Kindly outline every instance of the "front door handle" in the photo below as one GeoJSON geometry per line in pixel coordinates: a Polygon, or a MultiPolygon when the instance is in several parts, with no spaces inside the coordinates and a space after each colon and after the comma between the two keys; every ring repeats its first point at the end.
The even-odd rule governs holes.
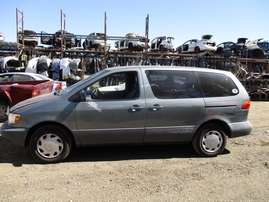
{"type": "Polygon", "coordinates": [[[135,112],[139,111],[143,109],[144,108],[138,105],[134,105],[130,107],[129,110],[131,112],[135,112]]]}
{"type": "Polygon", "coordinates": [[[152,105],[154,106],[149,106],[149,110],[152,111],[157,111],[162,109],[162,106],[161,106],[157,104],[152,105]]]}

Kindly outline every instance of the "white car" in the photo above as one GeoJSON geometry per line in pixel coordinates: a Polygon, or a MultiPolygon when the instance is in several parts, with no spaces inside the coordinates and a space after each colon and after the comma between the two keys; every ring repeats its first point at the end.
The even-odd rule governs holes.
{"type": "Polygon", "coordinates": [[[85,40],[83,44],[84,49],[93,49],[98,50],[102,49],[109,50],[111,46],[111,42],[110,40],[106,40],[106,46],[105,43],[105,35],[104,33],[100,33],[94,32],[90,34],[89,34],[87,38],[85,40]]]}
{"type": "Polygon", "coordinates": [[[161,37],[157,37],[152,40],[151,43],[150,47],[150,51],[159,51],[157,50],[164,51],[174,51],[174,47],[173,43],[174,37],[170,36],[159,36],[161,37]]]}
{"type": "MultiPolygon", "coordinates": [[[[147,38],[138,34],[133,32],[134,33],[129,33],[121,40],[115,42],[115,48],[117,48],[119,50],[130,50],[130,51],[134,50],[138,51],[142,51],[146,49],[146,46],[147,38]]],[[[147,45],[149,46],[149,41],[147,45]]]]}
{"type": "MultiPolygon", "coordinates": [[[[24,81],[41,80],[52,80],[52,79],[40,74],[35,73],[19,72],[8,72],[6,73],[1,73],[0,76],[0,83],[3,82],[11,82],[24,81]]],[[[54,79],[54,86],[52,92],[63,89],[67,87],[65,81],[55,81],[54,79]]]]}
{"type": "Polygon", "coordinates": [[[4,42],[5,38],[3,34],[0,32],[0,42],[4,42]]]}
{"type": "Polygon", "coordinates": [[[197,53],[197,54],[201,52],[215,52],[217,49],[216,43],[211,41],[211,39],[213,35],[203,35],[201,40],[197,39],[192,39],[187,41],[180,46],[176,48],[176,51],[179,53],[197,53]]]}

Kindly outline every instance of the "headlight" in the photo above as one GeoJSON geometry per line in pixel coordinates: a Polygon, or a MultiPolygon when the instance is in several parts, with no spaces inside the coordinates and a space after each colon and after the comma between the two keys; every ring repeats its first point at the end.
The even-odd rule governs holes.
{"type": "Polygon", "coordinates": [[[19,114],[14,114],[10,113],[8,116],[8,120],[9,124],[14,124],[18,123],[21,117],[21,115],[19,114]]]}

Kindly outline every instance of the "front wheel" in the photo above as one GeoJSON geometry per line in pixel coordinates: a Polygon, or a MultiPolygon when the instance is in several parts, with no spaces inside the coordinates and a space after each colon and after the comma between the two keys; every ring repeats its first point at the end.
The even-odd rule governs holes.
{"type": "Polygon", "coordinates": [[[67,131],[60,127],[56,126],[43,126],[35,131],[32,136],[30,140],[29,146],[32,156],[40,162],[43,163],[55,163],[63,161],[69,154],[71,149],[72,144],[67,131]]]}
{"type": "Polygon", "coordinates": [[[128,46],[129,51],[133,51],[133,47],[134,48],[132,43],[129,43],[128,46]]]}
{"type": "Polygon", "coordinates": [[[227,140],[226,135],[220,126],[215,124],[208,124],[199,129],[195,135],[192,141],[193,148],[197,151],[196,152],[202,156],[209,157],[217,156],[223,152],[225,148],[227,140]]]}
{"type": "Polygon", "coordinates": [[[5,122],[8,118],[8,114],[9,106],[7,101],[3,100],[1,101],[0,102],[0,122],[5,122]]]}
{"type": "Polygon", "coordinates": [[[177,50],[178,53],[182,53],[182,48],[180,46],[177,50]]]}

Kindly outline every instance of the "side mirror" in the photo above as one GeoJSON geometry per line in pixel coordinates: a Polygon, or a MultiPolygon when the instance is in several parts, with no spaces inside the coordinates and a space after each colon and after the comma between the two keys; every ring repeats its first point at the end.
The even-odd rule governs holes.
{"type": "Polygon", "coordinates": [[[79,101],[81,102],[85,102],[86,100],[86,94],[84,90],[81,90],[79,93],[79,101]]]}

